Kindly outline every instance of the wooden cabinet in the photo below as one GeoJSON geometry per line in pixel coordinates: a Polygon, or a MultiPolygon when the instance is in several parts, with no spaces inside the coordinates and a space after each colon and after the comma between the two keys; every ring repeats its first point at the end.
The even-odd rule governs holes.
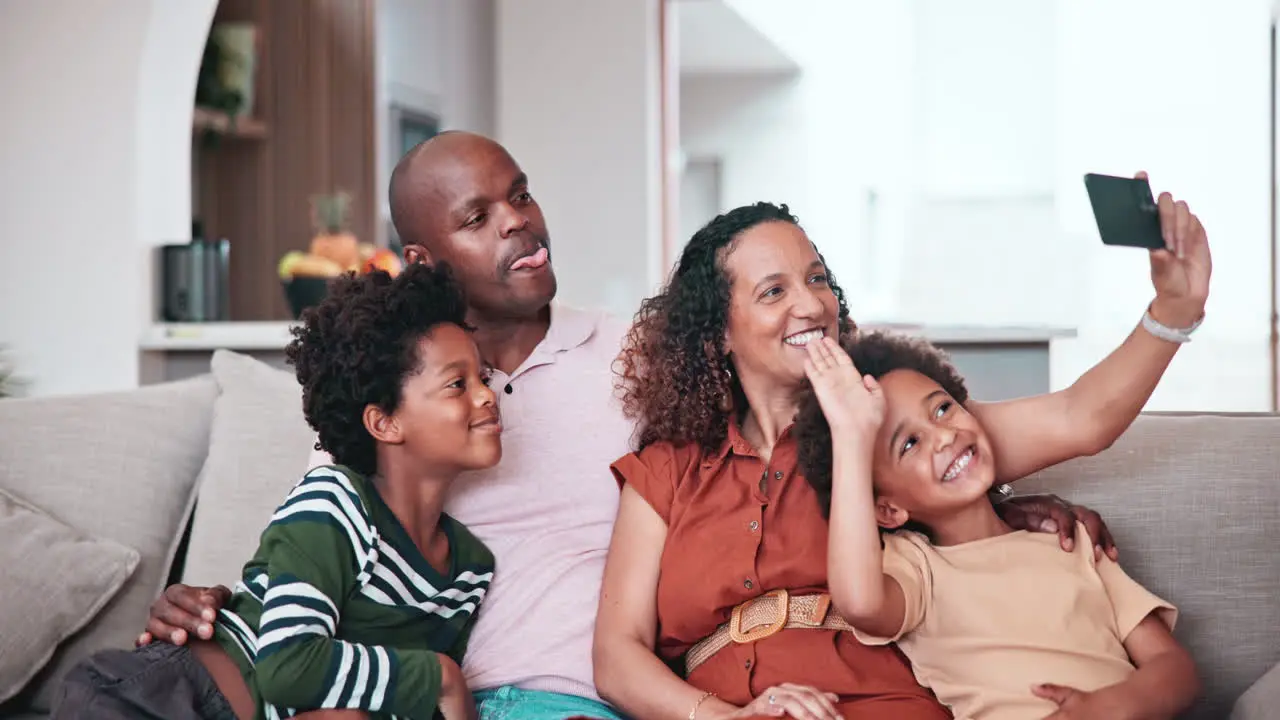
{"type": "Polygon", "coordinates": [[[276,271],[279,259],[289,250],[305,250],[313,233],[309,200],[311,195],[345,190],[352,195],[351,229],[360,241],[374,241],[379,197],[376,186],[375,69],[375,0],[221,0],[214,22],[250,22],[257,28],[257,60],[251,117],[239,119],[229,130],[224,118],[197,108],[193,124],[193,214],[202,221],[207,236],[230,240],[230,311],[232,320],[277,320],[291,318],[276,271]],[[210,139],[205,132],[211,128],[224,131],[210,139]]]}

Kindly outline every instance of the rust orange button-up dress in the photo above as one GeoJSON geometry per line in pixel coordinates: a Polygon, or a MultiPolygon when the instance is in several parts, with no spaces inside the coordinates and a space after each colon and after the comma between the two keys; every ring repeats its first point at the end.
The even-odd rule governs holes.
{"type": "MultiPolygon", "coordinates": [[[[690,647],[728,621],[734,606],[780,587],[794,595],[827,592],[827,527],[814,492],[798,471],[797,447],[789,432],[782,434],[767,465],[732,424],[727,439],[718,451],[704,457],[698,448],[659,443],[619,459],[612,467],[619,482],[632,486],[664,519],[668,527],[657,592],[658,654],[668,662],[680,658],[690,647]]],[[[787,682],[808,685],[840,696],[839,708],[845,718],[896,718],[900,720],[941,720],[952,717],[915,679],[906,660],[895,647],[865,647],[848,632],[796,628],[747,644],[731,644],[693,671],[689,683],[740,707],[772,686],[787,682]]]]}

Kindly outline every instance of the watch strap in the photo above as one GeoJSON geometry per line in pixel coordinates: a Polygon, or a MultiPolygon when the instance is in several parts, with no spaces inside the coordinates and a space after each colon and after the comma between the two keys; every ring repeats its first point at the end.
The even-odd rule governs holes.
{"type": "Polygon", "coordinates": [[[1171,328],[1159,322],[1152,315],[1149,305],[1142,318],[1142,326],[1147,332],[1156,337],[1167,341],[1180,344],[1190,342],[1192,333],[1203,323],[1203,316],[1190,326],[1185,328],[1171,328]]]}

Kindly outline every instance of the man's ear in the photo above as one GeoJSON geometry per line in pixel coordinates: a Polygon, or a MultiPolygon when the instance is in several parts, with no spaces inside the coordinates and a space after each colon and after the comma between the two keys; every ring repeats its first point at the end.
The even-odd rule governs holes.
{"type": "Polygon", "coordinates": [[[880,527],[891,530],[902,527],[909,519],[909,513],[883,496],[877,496],[875,502],[875,512],[877,523],[880,527]]]}
{"type": "Polygon", "coordinates": [[[433,265],[434,261],[429,252],[425,247],[419,244],[409,244],[404,246],[403,253],[406,264],[420,264],[433,265]]]}
{"type": "Polygon", "coordinates": [[[386,413],[383,409],[373,404],[366,406],[362,415],[364,427],[376,441],[387,444],[399,444],[403,442],[403,434],[395,417],[386,413]]]}

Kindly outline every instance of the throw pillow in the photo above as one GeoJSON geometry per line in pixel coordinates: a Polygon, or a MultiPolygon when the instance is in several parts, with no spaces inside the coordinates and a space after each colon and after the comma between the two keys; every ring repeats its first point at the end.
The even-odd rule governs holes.
{"type": "Polygon", "coordinates": [[[7,399],[0,403],[0,487],[86,534],[110,540],[136,550],[141,558],[136,570],[119,591],[81,632],[63,642],[42,672],[34,678],[29,712],[47,712],[53,693],[66,670],[86,656],[103,648],[131,648],[144,627],[149,607],[164,586],[194,500],[196,476],[207,453],[210,418],[217,387],[212,378],[205,376],[124,391],[86,395],[7,399]]]}
{"type": "Polygon", "coordinates": [[[17,694],[52,657],[58,645],[85,626],[115,596],[140,563],[140,554],[134,549],[108,539],[90,536],[57,520],[30,504],[0,489],[0,703],[17,694]]]}
{"type": "Polygon", "coordinates": [[[221,584],[233,588],[240,576],[243,565],[256,551],[260,535],[272,514],[307,469],[307,461],[316,437],[303,418],[300,386],[293,374],[248,356],[221,349],[213,355],[211,369],[221,391],[215,403],[208,456],[203,466],[182,582],[200,586],[221,584]]]}

